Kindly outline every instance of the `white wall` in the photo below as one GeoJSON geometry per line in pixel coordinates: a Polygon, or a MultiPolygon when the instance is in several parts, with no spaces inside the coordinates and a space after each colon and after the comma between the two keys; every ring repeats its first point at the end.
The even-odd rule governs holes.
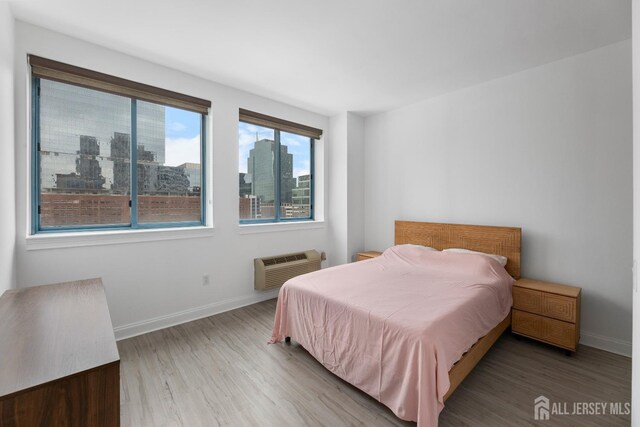
{"type": "Polygon", "coordinates": [[[0,236],[0,295],[6,290],[15,286],[16,271],[15,252],[16,231],[15,222],[15,179],[14,156],[14,102],[13,98],[14,88],[13,72],[14,58],[14,22],[8,3],[0,2],[0,184],[0,236]]]}
{"type": "Polygon", "coordinates": [[[633,344],[632,367],[632,426],[640,426],[640,293],[638,289],[638,268],[637,261],[640,256],[640,0],[633,0],[632,8],[633,76],[633,194],[633,264],[634,268],[633,283],[633,344]]]}
{"type": "Polygon", "coordinates": [[[365,179],[364,172],[365,167],[364,160],[364,119],[354,113],[348,112],[348,127],[347,131],[348,145],[348,179],[347,183],[348,193],[347,205],[348,209],[348,239],[347,248],[348,254],[351,260],[355,260],[356,253],[365,249],[364,242],[364,221],[365,213],[364,206],[365,202],[364,183],[365,179]]]}
{"type": "MultiPolygon", "coordinates": [[[[261,293],[253,290],[253,257],[263,256],[314,248],[327,251],[329,238],[326,224],[254,227],[249,231],[238,226],[238,107],[245,108],[327,130],[329,118],[211,82],[21,22],[16,23],[16,125],[17,195],[17,277],[21,286],[49,283],[99,276],[104,281],[113,322],[119,337],[135,334],[276,296],[276,292],[261,293]],[[28,224],[28,92],[29,72],[26,59],[28,53],[34,54],[207,99],[212,101],[212,120],[211,145],[208,150],[213,167],[212,185],[214,230],[199,237],[164,241],[34,250],[32,242],[26,243],[28,224]],[[211,274],[211,286],[202,286],[202,274],[211,274]]],[[[326,187],[324,162],[328,136],[316,143],[316,188],[321,194],[326,187]]],[[[320,196],[316,201],[315,212],[324,219],[324,202],[320,196]]]]}
{"type": "Polygon", "coordinates": [[[348,113],[341,113],[330,118],[331,149],[328,161],[329,184],[328,209],[331,220],[330,231],[332,246],[332,254],[327,258],[334,264],[342,264],[348,262],[349,258],[348,249],[348,189],[347,185],[348,175],[348,113]]]}
{"type": "Polygon", "coordinates": [[[352,112],[345,112],[334,116],[330,120],[331,148],[329,163],[329,216],[331,220],[330,229],[333,255],[328,258],[333,265],[347,263],[353,261],[356,253],[364,248],[364,119],[352,112]]]}
{"type": "Polygon", "coordinates": [[[522,276],[582,286],[582,342],[626,354],[631,352],[632,178],[631,42],[625,41],[369,118],[365,122],[365,212],[365,244],[368,249],[383,249],[393,244],[393,221],[397,219],[512,226],[521,226],[523,231],[522,276]]]}

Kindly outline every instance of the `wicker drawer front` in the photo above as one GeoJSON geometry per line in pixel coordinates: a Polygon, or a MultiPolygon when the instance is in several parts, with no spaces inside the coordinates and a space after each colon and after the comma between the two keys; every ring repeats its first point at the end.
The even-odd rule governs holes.
{"type": "Polygon", "coordinates": [[[573,324],[529,313],[514,309],[512,315],[512,331],[524,335],[544,341],[567,349],[576,350],[576,326],[573,324]]]}
{"type": "Polygon", "coordinates": [[[563,296],[545,293],[543,296],[543,309],[542,314],[557,319],[575,323],[576,321],[576,300],[577,299],[563,296]]]}
{"type": "Polygon", "coordinates": [[[543,327],[545,339],[550,342],[575,351],[577,345],[576,338],[576,325],[574,324],[543,317],[543,327]]]}
{"type": "Polygon", "coordinates": [[[543,328],[542,323],[543,317],[518,310],[513,309],[512,314],[512,331],[515,332],[533,337],[542,338],[542,334],[543,328]]]}
{"type": "Polygon", "coordinates": [[[513,307],[517,309],[540,314],[542,313],[543,303],[543,293],[539,291],[525,289],[518,287],[513,287],[513,307]]]}

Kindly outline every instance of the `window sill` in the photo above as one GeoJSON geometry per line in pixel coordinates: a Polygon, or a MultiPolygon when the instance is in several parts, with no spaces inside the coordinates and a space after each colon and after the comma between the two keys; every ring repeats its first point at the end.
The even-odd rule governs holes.
{"type": "Polygon", "coordinates": [[[156,229],[116,230],[110,231],[68,232],[30,235],[26,237],[26,250],[40,250],[118,244],[125,244],[182,239],[198,238],[209,237],[213,235],[213,227],[200,226],[196,227],[186,227],[178,228],[156,229]]]}
{"type": "Polygon", "coordinates": [[[245,234],[249,234],[273,232],[295,231],[325,228],[325,221],[296,221],[294,222],[264,223],[250,224],[240,224],[238,227],[238,234],[244,235],[245,234]]]}

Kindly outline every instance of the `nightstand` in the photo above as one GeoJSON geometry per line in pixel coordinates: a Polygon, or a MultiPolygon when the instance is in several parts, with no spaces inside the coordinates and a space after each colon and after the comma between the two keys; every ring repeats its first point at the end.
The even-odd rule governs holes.
{"type": "Polygon", "coordinates": [[[356,256],[356,261],[361,261],[374,258],[379,256],[383,253],[376,251],[366,251],[364,252],[358,252],[356,256]]]}
{"type": "Polygon", "coordinates": [[[567,285],[563,285],[528,279],[520,279],[513,286],[512,333],[535,339],[565,349],[567,353],[576,351],[580,332],[580,310],[581,288],[567,285]]]}

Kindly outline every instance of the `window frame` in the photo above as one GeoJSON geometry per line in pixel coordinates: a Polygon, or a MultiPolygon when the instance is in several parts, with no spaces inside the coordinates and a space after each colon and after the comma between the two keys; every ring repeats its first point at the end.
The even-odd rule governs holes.
{"type": "MultiPolygon", "coordinates": [[[[275,177],[274,200],[274,218],[260,219],[239,219],[239,225],[266,224],[288,223],[295,222],[311,222],[315,221],[314,205],[315,193],[314,183],[315,167],[315,138],[307,135],[302,135],[291,130],[282,130],[277,127],[270,126],[267,124],[260,124],[259,126],[274,130],[275,156],[274,160],[276,167],[277,177],[275,177]],[[309,167],[310,183],[309,207],[310,215],[306,217],[282,218],[280,214],[281,192],[282,177],[281,174],[281,143],[280,132],[284,132],[298,135],[309,138],[310,148],[310,169],[309,167]],[[275,206],[277,200],[278,207],[275,206]]],[[[241,118],[238,123],[254,124],[241,118]]]]}
{"type": "Polygon", "coordinates": [[[207,115],[198,111],[192,111],[200,116],[200,157],[201,171],[200,206],[200,221],[187,221],[144,223],[138,223],[138,215],[137,152],[137,101],[149,102],[168,107],[184,109],[160,102],[152,101],[125,94],[116,94],[131,99],[130,114],[131,118],[130,179],[130,192],[129,196],[130,220],[129,225],[117,224],[90,224],[82,225],[42,227],[40,221],[41,184],[40,167],[40,80],[44,79],[96,91],[102,90],[92,87],[88,87],[71,82],[31,75],[31,144],[30,148],[31,156],[30,166],[31,170],[31,235],[79,232],[125,230],[139,230],[164,229],[206,226],[207,220],[206,202],[207,198],[206,165],[206,131],[207,115]]]}

